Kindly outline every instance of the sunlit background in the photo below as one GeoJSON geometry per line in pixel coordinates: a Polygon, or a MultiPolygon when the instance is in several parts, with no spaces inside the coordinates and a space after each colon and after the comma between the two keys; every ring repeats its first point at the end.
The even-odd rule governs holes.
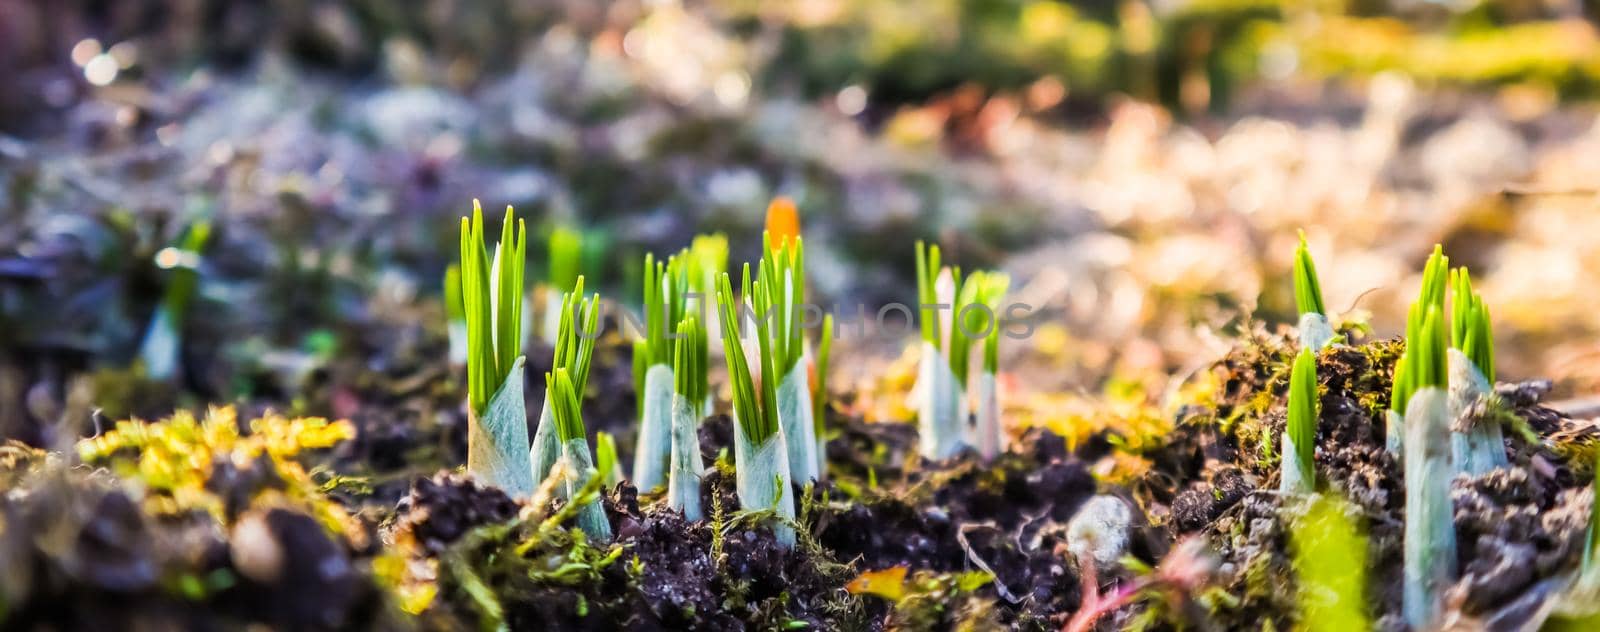
{"type": "MultiPolygon", "coordinates": [[[[455,256],[455,220],[479,197],[491,208],[513,203],[544,231],[561,224],[585,231],[585,271],[606,296],[637,302],[637,255],[677,249],[699,232],[726,231],[737,263],[755,257],[764,206],[776,194],[799,201],[815,301],[873,305],[913,299],[911,243],[936,239],[962,265],[1002,267],[1013,275],[1013,298],[1040,307],[1034,337],[1007,347],[1008,363],[1033,391],[1097,392],[1130,380],[1156,391],[1222,352],[1240,331],[1289,322],[1293,311],[1289,268],[1296,230],[1305,230],[1330,308],[1392,336],[1434,242],[1471,270],[1494,314],[1502,378],[1553,377],[1563,397],[1600,389],[1600,299],[1587,290],[1600,263],[1600,132],[1592,99],[1600,95],[1600,4],[1589,0],[1412,1],[1112,0],[1069,2],[1020,0],[599,2],[43,1],[0,2],[0,435],[43,440],[35,424],[108,399],[103,370],[131,360],[170,268],[199,268],[198,305],[184,326],[185,392],[203,400],[288,399],[349,361],[392,378],[427,352],[418,339],[439,339],[441,272],[455,256]],[[213,227],[203,259],[173,246],[200,221],[213,227]]],[[[901,346],[860,344],[875,363],[840,362],[841,381],[868,380],[901,346]]],[[[303,406],[340,411],[337,392],[303,406]]],[[[543,274],[542,240],[534,249],[531,276],[543,274]]]]}

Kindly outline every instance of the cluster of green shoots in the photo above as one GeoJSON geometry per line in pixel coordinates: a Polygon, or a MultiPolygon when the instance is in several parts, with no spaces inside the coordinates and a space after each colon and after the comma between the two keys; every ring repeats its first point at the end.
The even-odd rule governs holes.
{"type": "MultiPolygon", "coordinates": [[[[491,255],[487,242],[481,209],[475,201],[472,217],[462,219],[459,279],[446,287],[459,287],[461,312],[466,330],[469,423],[468,438],[468,472],[518,498],[528,498],[561,458],[567,465],[563,491],[570,495],[595,474],[581,415],[581,399],[593,354],[594,336],[580,335],[580,331],[598,331],[599,295],[584,300],[582,277],[574,279],[574,290],[563,298],[552,371],[546,375],[546,400],[531,451],[527,435],[527,412],[523,394],[522,338],[524,273],[526,258],[526,228],[509,207],[504,217],[500,239],[491,255]]],[[[609,539],[609,526],[599,505],[592,501],[577,511],[579,526],[592,537],[609,539]]]]}
{"type": "Polygon", "coordinates": [[[658,260],[651,253],[645,256],[643,264],[643,301],[645,325],[644,338],[634,343],[636,388],[640,399],[640,420],[632,480],[639,489],[647,491],[667,484],[670,455],[675,378],[674,369],[678,346],[675,334],[688,309],[686,298],[690,281],[690,260],[685,251],[664,261],[658,260]]]}
{"type": "MultiPolygon", "coordinates": [[[[1418,629],[1437,624],[1444,592],[1455,578],[1456,549],[1449,481],[1459,473],[1480,474],[1507,462],[1498,421],[1473,419],[1476,400],[1492,396],[1494,374],[1493,341],[1487,305],[1473,290],[1466,268],[1451,269],[1441,247],[1436,246],[1425,266],[1418,297],[1407,312],[1405,351],[1396,363],[1387,420],[1387,447],[1403,462],[1406,490],[1403,609],[1406,622],[1418,629]]],[[[1325,308],[1315,270],[1302,236],[1294,264],[1295,302],[1301,314],[1301,351],[1291,370],[1287,427],[1283,436],[1282,490],[1306,494],[1314,490],[1314,447],[1317,410],[1315,351],[1333,337],[1315,328],[1326,327],[1325,308]]]]}
{"type": "Polygon", "coordinates": [[[919,392],[918,413],[920,449],[924,459],[946,459],[958,452],[964,445],[975,444],[985,458],[993,458],[1002,447],[994,380],[998,366],[998,345],[1001,327],[998,316],[1000,303],[1010,283],[1006,274],[979,271],[963,279],[960,268],[943,266],[938,245],[916,244],[916,271],[922,353],[918,383],[919,392]],[[974,382],[970,373],[972,347],[976,339],[984,341],[983,371],[974,382]],[[968,425],[968,392],[978,394],[979,412],[977,428],[968,425]],[[949,327],[939,312],[950,308],[949,327]]]}
{"type": "Polygon", "coordinates": [[[468,429],[468,471],[484,481],[499,487],[514,497],[526,497],[532,493],[536,482],[527,464],[528,450],[520,333],[523,295],[521,291],[525,257],[525,230],[508,206],[503,222],[501,238],[491,256],[487,245],[481,208],[475,200],[473,216],[462,219],[460,257],[462,305],[466,321],[469,424],[468,429]]]}
{"type": "Polygon", "coordinates": [[[522,290],[526,256],[525,225],[519,220],[515,222],[513,210],[508,206],[504,219],[500,239],[491,257],[486,244],[481,207],[475,199],[472,219],[463,218],[461,224],[461,250],[462,304],[468,327],[468,372],[469,402],[474,413],[483,415],[493,391],[505,382],[520,354],[522,315],[522,290]]]}

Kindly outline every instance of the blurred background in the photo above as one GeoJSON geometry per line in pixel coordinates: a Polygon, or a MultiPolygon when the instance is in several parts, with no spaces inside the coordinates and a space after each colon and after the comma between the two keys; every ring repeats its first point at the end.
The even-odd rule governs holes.
{"type": "MultiPolygon", "coordinates": [[[[436,365],[445,341],[441,278],[457,251],[456,221],[477,197],[491,210],[514,204],[541,236],[561,225],[582,230],[583,270],[606,296],[637,303],[637,256],[680,249],[698,232],[725,231],[735,264],[755,257],[766,202],[781,194],[799,202],[814,302],[851,305],[913,300],[912,241],[934,239],[963,267],[1002,267],[1014,276],[1012,299],[1038,306],[1035,335],[1005,349],[1017,389],[1098,394],[1132,382],[1154,392],[1219,356],[1239,334],[1293,320],[1289,270],[1297,230],[1304,229],[1331,309],[1393,337],[1434,242],[1471,271],[1494,313],[1502,380],[1551,377],[1563,397],[1600,391],[1600,297],[1585,293],[1600,260],[1599,2],[1592,0],[861,0],[644,2],[209,0],[5,0],[0,3],[0,436],[49,443],[60,419],[67,435],[94,431],[88,421],[159,410],[173,401],[249,401],[323,414],[354,415],[384,399],[460,401],[436,365]],[[193,281],[193,300],[174,330],[183,368],[159,389],[128,373],[171,286],[193,281]]],[[[894,342],[856,346],[864,361],[839,363],[842,385],[868,394],[881,365],[908,366],[894,342]]],[[[530,278],[546,274],[543,236],[531,248],[530,278]]]]}

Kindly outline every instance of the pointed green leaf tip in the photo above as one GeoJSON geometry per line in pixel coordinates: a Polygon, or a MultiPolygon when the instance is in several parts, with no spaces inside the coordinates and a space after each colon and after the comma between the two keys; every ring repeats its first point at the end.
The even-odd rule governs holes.
{"type": "MultiPolygon", "coordinates": [[[[729,275],[725,273],[719,276],[717,299],[720,313],[724,351],[735,414],[742,430],[752,445],[760,445],[778,432],[775,404],[774,380],[764,380],[759,394],[747,362],[739,332],[740,323],[739,304],[733,292],[729,275]]],[[[745,264],[744,271],[746,294],[751,294],[749,265],[745,264]]]]}
{"type": "MultiPolygon", "coordinates": [[[[1406,347],[1395,367],[1390,409],[1403,415],[1411,395],[1424,386],[1434,385],[1432,381],[1424,381],[1420,366],[1419,349],[1427,317],[1434,313],[1444,314],[1446,287],[1450,281],[1448,271],[1448,258],[1443,254],[1442,247],[1436,244],[1425,266],[1418,298],[1409,308],[1406,327],[1406,347]]],[[[1448,341],[1443,339],[1445,329],[1441,329],[1437,360],[1443,367],[1448,365],[1444,354],[1448,341]]],[[[1440,369],[1438,385],[1444,385],[1443,369],[1440,369]]],[[[1449,323],[1441,323],[1441,327],[1447,327],[1449,323]]]]}
{"type": "Polygon", "coordinates": [[[485,239],[481,205],[474,199],[474,210],[470,219],[463,216],[461,223],[460,256],[462,303],[467,322],[469,402],[474,412],[482,414],[491,396],[504,381],[520,351],[524,268],[525,264],[525,227],[508,205],[504,218],[500,241],[491,257],[485,239]]]}
{"type": "Polygon", "coordinates": [[[581,413],[581,404],[572,378],[567,368],[557,368],[551,373],[546,373],[546,379],[552,404],[552,413],[558,437],[563,444],[574,439],[582,439],[587,435],[581,413]]]}
{"type": "Polygon", "coordinates": [[[1444,389],[1447,385],[1448,378],[1447,345],[1442,311],[1430,305],[1427,312],[1417,346],[1418,355],[1413,366],[1414,371],[1412,379],[1416,389],[1432,387],[1444,389]]]}
{"type": "Polygon", "coordinates": [[[1313,313],[1327,315],[1315,266],[1308,249],[1304,233],[1302,230],[1299,234],[1299,242],[1296,252],[1293,272],[1294,278],[1294,293],[1299,314],[1313,313]]]}
{"type": "MultiPolygon", "coordinates": [[[[1446,388],[1448,383],[1447,340],[1445,333],[1446,326],[1440,309],[1429,304],[1417,335],[1408,337],[1405,351],[1396,365],[1393,390],[1391,396],[1391,410],[1403,415],[1411,397],[1420,389],[1429,387],[1446,388]]],[[[1421,303],[1413,305],[1412,312],[1418,312],[1421,303]]]]}
{"type": "Polygon", "coordinates": [[[662,262],[647,252],[644,262],[643,278],[644,282],[645,334],[647,357],[646,367],[657,365],[672,366],[675,349],[674,330],[686,312],[685,296],[689,288],[690,255],[686,249],[662,262]]]}
{"type": "Polygon", "coordinates": [[[688,314],[678,323],[673,372],[676,392],[694,405],[704,401],[708,391],[707,364],[707,336],[705,326],[695,314],[688,314]]]}
{"type": "Polygon", "coordinates": [[[1451,346],[1461,350],[1491,384],[1495,381],[1495,367],[1493,337],[1488,309],[1481,297],[1473,291],[1468,269],[1464,266],[1451,270],[1449,279],[1453,294],[1450,317],[1451,346]]]}
{"type": "Polygon", "coordinates": [[[1319,408],[1315,355],[1308,349],[1302,349],[1292,366],[1288,400],[1287,431],[1293,441],[1296,455],[1284,455],[1285,462],[1284,467],[1299,467],[1302,481],[1314,481],[1314,447],[1319,408]]]}
{"type": "Polygon", "coordinates": [[[585,279],[581,274],[574,282],[573,291],[564,295],[553,359],[552,368],[567,369],[576,392],[580,397],[585,390],[599,331],[599,293],[583,298],[585,279]]]}
{"type": "Polygon", "coordinates": [[[760,263],[753,301],[759,324],[770,322],[770,332],[762,333],[763,339],[767,343],[777,376],[787,375],[796,365],[803,354],[803,330],[800,313],[805,293],[804,254],[803,241],[800,237],[784,237],[776,245],[771,234],[764,234],[764,252],[760,263]]]}

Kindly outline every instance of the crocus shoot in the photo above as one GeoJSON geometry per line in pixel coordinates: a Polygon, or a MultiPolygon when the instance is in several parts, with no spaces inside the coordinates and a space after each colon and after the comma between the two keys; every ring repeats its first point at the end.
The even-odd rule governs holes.
{"type": "Polygon", "coordinates": [[[687,257],[683,255],[670,257],[667,261],[660,261],[648,253],[644,262],[643,288],[646,332],[643,347],[636,346],[636,363],[640,362],[637,352],[643,351],[644,380],[642,384],[636,384],[640,399],[640,426],[635,448],[633,482],[640,491],[648,491],[667,484],[667,468],[671,453],[672,405],[674,394],[673,361],[676,349],[674,330],[686,311],[684,299],[688,284],[687,257]]]}
{"type": "Polygon", "coordinates": [[[468,337],[468,389],[469,393],[468,472],[518,499],[532,494],[536,483],[528,466],[527,414],[523,396],[523,359],[520,353],[523,296],[522,292],[525,257],[525,228],[508,206],[503,222],[501,237],[491,258],[484,237],[484,224],[481,208],[475,199],[473,217],[461,219],[461,250],[462,304],[466,314],[468,337]]]}
{"type": "Polygon", "coordinates": [[[1290,376],[1286,427],[1282,439],[1280,491],[1284,493],[1307,494],[1315,491],[1314,451],[1319,408],[1316,366],[1316,356],[1310,347],[1303,347],[1293,363],[1290,376]]]}
{"type": "Polygon", "coordinates": [[[1296,251],[1293,271],[1295,299],[1299,316],[1298,328],[1301,347],[1315,350],[1319,350],[1333,341],[1335,336],[1327,315],[1314,262],[1308,250],[1303,230],[1299,236],[1299,243],[1296,251]]]}
{"type": "MultiPolygon", "coordinates": [[[[579,500],[581,491],[593,477],[601,475],[596,469],[586,438],[586,432],[581,413],[581,394],[568,368],[563,367],[545,375],[548,386],[547,400],[552,400],[553,415],[557,435],[562,447],[561,456],[566,466],[563,470],[567,476],[561,489],[564,497],[570,501],[579,500]]],[[[602,503],[594,499],[587,499],[577,513],[577,525],[591,538],[601,541],[610,540],[611,532],[602,503]]]]}
{"type": "Polygon", "coordinates": [[[671,406],[671,458],[668,476],[668,506],[683,512],[686,519],[692,521],[703,519],[700,498],[700,481],[704,471],[697,431],[708,392],[707,363],[707,340],[704,324],[693,314],[689,314],[677,325],[677,336],[673,370],[674,388],[671,406]]]}
{"type": "Polygon", "coordinates": [[[1404,531],[1403,612],[1406,622],[1414,629],[1431,629],[1440,615],[1444,593],[1454,581],[1456,570],[1456,548],[1451,489],[1452,469],[1447,395],[1448,381],[1446,354],[1447,347],[1445,315],[1434,303],[1417,303],[1412,312],[1426,310],[1416,336],[1407,340],[1410,363],[1405,374],[1407,399],[1403,401],[1405,430],[1404,449],[1405,516],[1404,531]]]}
{"type": "MultiPolygon", "coordinates": [[[[552,362],[552,369],[565,369],[581,402],[599,331],[599,294],[594,294],[586,300],[583,296],[585,280],[581,275],[574,281],[574,291],[566,295],[559,310],[561,314],[552,362]]],[[[542,481],[547,478],[562,454],[563,449],[553,414],[556,401],[550,393],[551,384],[547,381],[545,398],[537,425],[530,457],[534,481],[542,481]]]]}
{"type": "Polygon", "coordinates": [[[164,248],[156,256],[156,266],[171,271],[162,300],[157,306],[141,343],[139,355],[146,376],[156,381],[168,381],[176,378],[179,367],[183,323],[190,302],[198,287],[200,253],[209,239],[211,225],[206,221],[198,221],[188,227],[178,246],[164,248]]]}
{"type": "Polygon", "coordinates": [[[801,306],[805,290],[803,243],[798,237],[775,243],[772,234],[764,235],[764,253],[760,263],[759,281],[752,290],[746,292],[756,313],[759,340],[764,356],[770,356],[771,368],[763,360],[761,377],[764,383],[775,381],[776,415],[782,430],[793,480],[801,483],[818,479],[816,437],[812,406],[813,397],[805,355],[801,306]]]}
{"type": "Polygon", "coordinates": [[[1393,375],[1390,408],[1387,412],[1386,449],[1403,460],[1405,428],[1404,416],[1407,404],[1414,390],[1415,354],[1411,343],[1419,339],[1427,308],[1431,306],[1442,313],[1444,309],[1445,290],[1448,258],[1443,255],[1442,247],[1436,245],[1424,268],[1419,297],[1408,313],[1406,328],[1406,348],[1396,363],[1393,375]]]}
{"type": "Polygon", "coordinates": [[[1502,431],[1498,422],[1491,419],[1476,419],[1468,412],[1476,401],[1490,395],[1495,377],[1493,339],[1488,310],[1481,297],[1473,291],[1467,268],[1461,267],[1450,271],[1449,282],[1452,292],[1450,318],[1451,346],[1448,352],[1450,379],[1449,415],[1457,429],[1452,434],[1453,457],[1457,472],[1479,475],[1507,464],[1502,431]]]}
{"type": "Polygon", "coordinates": [[[981,456],[986,460],[992,460],[1006,448],[1000,420],[1000,406],[998,398],[998,348],[1001,326],[998,316],[1002,299],[1009,286],[1009,277],[1003,273],[991,272],[978,272],[969,277],[966,284],[973,288],[971,296],[957,316],[966,335],[980,336],[983,341],[983,359],[980,373],[970,379],[970,390],[975,393],[976,401],[975,443],[981,456]]]}
{"type": "MultiPolygon", "coordinates": [[[[959,326],[949,328],[948,346],[940,323],[938,291],[939,279],[942,270],[939,246],[929,246],[920,241],[916,244],[916,268],[920,317],[921,347],[918,382],[918,412],[920,452],[925,459],[940,460],[953,456],[964,444],[966,417],[965,376],[967,372],[967,341],[959,326]]],[[[955,287],[960,288],[959,271],[950,271],[955,287]]]]}
{"type": "MultiPolygon", "coordinates": [[[[775,536],[781,544],[791,547],[796,539],[789,522],[794,516],[794,503],[789,492],[791,479],[787,453],[778,420],[776,387],[771,379],[763,379],[758,388],[746,360],[739,336],[739,308],[728,276],[724,273],[720,278],[717,297],[723,332],[723,344],[736,420],[735,427],[736,492],[745,510],[773,510],[779,519],[773,526],[775,536]]],[[[766,339],[769,332],[764,319],[758,319],[759,354],[764,376],[776,373],[771,344],[766,339]]],[[[751,288],[749,265],[744,268],[745,287],[751,288]]],[[[759,281],[751,291],[760,294],[759,281]]]]}

